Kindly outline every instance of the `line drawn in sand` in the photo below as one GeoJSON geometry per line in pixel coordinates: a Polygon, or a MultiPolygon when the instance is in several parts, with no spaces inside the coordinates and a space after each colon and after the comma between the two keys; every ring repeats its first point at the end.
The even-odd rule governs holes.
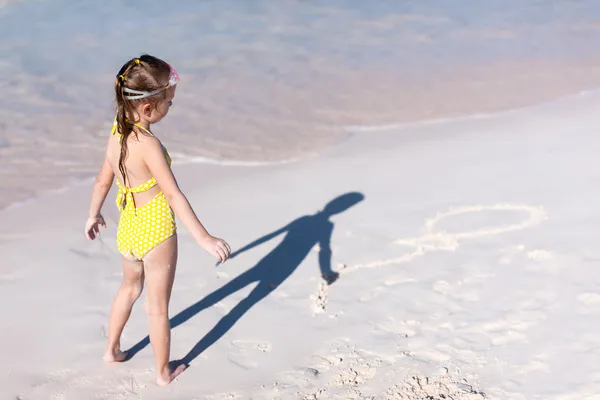
{"type": "Polygon", "coordinates": [[[547,215],[543,207],[520,204],[495,204],[491,205],[474,205],[452,208],[445,212],[441,212],[425,221],[423,235],[417,237],[398,239],[394,243],[413,248],[413,250],[398,257],[373,261],[362,264],[357,264],[344,268],[337,272],[344,274],[363,269],[375,268],[408,262],[429,252],[444,251],[456,251],[460,246],[461,241],[506,233],[530,228],[540,224],[547,219],[547,215]],[[504,211],[524,212],[528,214],[527,219],[517,223],[456,233],[448,232],[437,228],[440,222],[448,218],[460,215],[485,212],[504,211]]]}
{"type": "MultiPolygon", "coordinates": [[[[452,208],[445,212],[439,212],[433,217],[426,220],[424,226],[424,232],[421,236],[408,238],[398,239],[394,243],[414,249],[398,257],[378,260],[362,264],[347,266],[343,264],[337,272],[342,275],[361,270],[400,264],[409,262],[429,252],[444,251],[455,252],[460,246],[461,241],[486,237],[517,231],[537,226],[547,219],[547,214],[542,206],[533,206],[522,204],[494,204],[490,205],[471,205],[452,208]],[[495,227],[485,228],[469,231],[454,233],[438,229],[438,225],[445,219],[461,215],[486,212],[493,212],[502,211],[523,212],[527,214],[527,218],[518,223],[502,225],[495,227]]],[[[313,314],[323,314],[326,310],[326,300],[328,296],[328,286],[320,283],[317,294],[311,295],[313,314]]]]}

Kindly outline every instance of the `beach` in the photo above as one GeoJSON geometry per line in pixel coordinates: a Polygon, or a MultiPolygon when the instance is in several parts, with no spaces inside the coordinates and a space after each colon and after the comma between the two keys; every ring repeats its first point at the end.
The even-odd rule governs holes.
{"type": "Polygon", "coordinates": [[[0,2],[0,150],[0,398],[24,400],[165,400],[427,400],[600,400],[596,326],[600,319],[597,277],[600,182],[597,166],[600,96],[598,5],[591,1],[468,2],[462,9],[437,0],[420,5],[345,0],[273,3],[266,1],[181,2],[167,10],[154,1],[136,15],[134,5],[118,0],[92,4],[57,1],[0,2]],[[146,51],[171,61],[182,77],[169,117],[152,129],[170,152],[177,181],[207,230],[232,245],[232,258],[221,265],[200,249],[178,219],[179,257],[170,308],[172,358],[190,365],[168,388],[157,387],[143,296],[136,304],[120,343],[131,359],[111,366],[102,362],[111,302],[121,282],[121,259],[115,245],[118,216],[113,186],[102,209],[108,226],[94,242],[84,236],[93,178],[100,167],[113,116],[111,105],[114,74],[125,60],[146,51]],[[321,276],[329,268],[339,275],[330,285],[321,276]]]}
{"type": "Polygon", "coordinates": [[[595,399],[599,391],[596,368],[597,279],[593,275],[600,257],[595,241],[599,216],[594,205],[600,194],[595,170],[600,93],[591,92],[540,105],[485,117],[471,117],[353,134],[351,139],[298,162],[274,166],[174,165],[175,172],[203,222],[213,234],[227,238],[234,249],[234,258],[219,266],[197,247],[184,229],[180,230],[180,254],[171,307],[173,358],[190,361],[190,368],[166,389],[155,386],[143,306],[137,305],[121,340],[124,348],[135,349],[135,357],[120,366],[101,363],[110,301],[120,282],[119,256],[114,247],[117,214],[110,193],[105,209],[108,226],[98,241],[85,241],[81,224],[86,215],[89,184],[83,184],[1,213],[3,323],[0,353],[6,362],[0,380],[3,393],[18,399],[297,399],[519,399],[595,399]],[[319,275],[322,262],[329,262],[340,278],[328,287],[319,275]],[[332,250],[328,261],[318,255],[325,242],[332,250]],[[259,290],[273,284],[267,296],[259,290]]]}

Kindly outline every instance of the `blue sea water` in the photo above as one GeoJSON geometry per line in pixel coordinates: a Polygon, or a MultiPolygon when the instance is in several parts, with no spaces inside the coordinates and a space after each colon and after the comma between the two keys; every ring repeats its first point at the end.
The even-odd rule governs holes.
{"type": "MultiPolygon", "coordinates": [[[[391,123],[414,116],[444,114],[444,110],[466,112],[499,96],[492,92],[483,103],[480,97],[465,98],[465,107],[453,110],[460,85],[472,83],[475,75],[484,95],[487,81],[503,78],[492,87],[515,92],[528,77],[510,86],[511,77],[520,65],[551,68],[539,75],[568,88],[571,81],[561,71],[563,64],[571,68],[569,77],[586,74],[597,59],[600,40],[600,2],[596,0],[435,0],[421,1],[373,0],[180,0],[176,2],[129,0],[79,1],[67,0],[0,1],[0,172],[0,183],[5,190],[19,192],[23,176],[40,180],[40,188],[95,173],[112,113],[112,84],[119,67],[127,60],[145,52],[164,58],[177,68],[182,78],[172,116],[161,125],[169,132],[165,141],[180,154],[217,158],[266,159],[294,156],[341,138],[331,127],[353,124],[391,123]],[[586,66],[579,74],[572,66],[586,66]]],[[[536,76],[532,73],[532,91],[548,86],[544,80],[533,86],[536,76]]],[[[587,83],[572,78],[575,90],[587,83]]],[[[600,83],[600,74],[588,80],[600,83]]]]}

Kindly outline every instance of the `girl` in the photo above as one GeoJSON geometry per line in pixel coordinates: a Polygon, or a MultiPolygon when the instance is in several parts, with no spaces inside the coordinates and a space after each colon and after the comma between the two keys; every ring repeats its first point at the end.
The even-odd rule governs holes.
{"type": "Polygon", "coordinates": [[[183,364],[173,371],[169,366],[170,344],[170,332],[168,308],[177,263],[177,241],[175,215],[180,219],[199,245],[223,263],[230,257],[231,248],[225,241],[210,235],[199,221],[188,201],[179,188],[170,168],[171,160],[167,151],[151,131],[150,126],[166,117],[172,103],[179,78],[177,72],[167,63],[148,54],[125,63],[117,75],[115,86],[116,104],[116,118],[107,146],[103,165],[94,183],[88,219],[85,226],[85,234],[90,241],[100,234],[99,227],[107,227],[100,211],[115,176],[118,187],[117,205],[121,213],[117,233],[117,246],[122,255],[123,271],[123,280],[112,305],[109,323],[108,344],[104,358],[105,362],[118,362],[126,360],[126,354],[120,350],[120,337],[135,302],[140,297],[145,279],[147,288],[146,307],[150,328],[150,340],[154,353],[157,372],[157,383],[162,386],[169,384],[184,370],[183,364]]]}

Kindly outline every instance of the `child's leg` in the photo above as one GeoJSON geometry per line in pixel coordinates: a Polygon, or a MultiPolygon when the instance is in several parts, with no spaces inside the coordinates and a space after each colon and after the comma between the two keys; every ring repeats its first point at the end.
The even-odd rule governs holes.
{"type": "Polygon", "coordinates": [[[123,280],[113,302],[109,321],[108,338],[108,344],[106,352],[103,359],[108,362],[118,362],[123,361],[126,357],[125,353],[120,351],[120,338],[124,327],[130,315],[133,305],[141,294],[143,288],[144,274],[143,262],[129,260],[123,257],[123,280]]]}
{"type": "Polygon", "coordinates": [[[170,332],[168,308],[176,269],[177,257],[177,236],[173,235],[148,253],[144,260],[144,266],[147,290],[146,301],[146,309],[149,319],[150,340],[154,353],[157,372],[157,383],[162,386],[169,384],[178,375],[183,371],[183,365],[175,371],[170,371],[169,367],[170,347],[170,332]]]}

